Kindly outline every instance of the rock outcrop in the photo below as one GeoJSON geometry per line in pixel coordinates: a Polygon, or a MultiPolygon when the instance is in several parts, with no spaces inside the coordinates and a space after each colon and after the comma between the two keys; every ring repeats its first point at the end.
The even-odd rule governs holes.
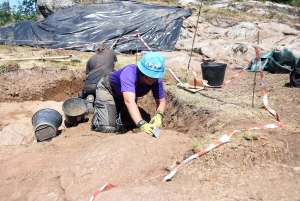
{"type": "Polygon", "coordinates": [[[65,1],[57,0],[37,0],[36,6],[37,16],[38,20],[41,20],[48,17],[48,16],[52,14],[56,11],[67,7],[75,5],[82,0],[63,0],[65,1]]]}
{"type": "Polygon", "coordinates": [[[111,0],[87,0],[89,1],[83,0],[41,0],[37,0],[36,6],[37,16],[38,20],[41,20],[48,17],[48,16],[61,9],[65,8],[79,4],[90,3],[94,3],[107,2],[111,0]]]}

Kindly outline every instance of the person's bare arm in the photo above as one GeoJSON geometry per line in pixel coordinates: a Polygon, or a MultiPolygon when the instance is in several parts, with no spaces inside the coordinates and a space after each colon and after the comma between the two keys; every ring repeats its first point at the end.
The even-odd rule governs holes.
{"type": "Polygon", "coordinates": [[[123,92],[124,101],[127,108],[132,119],[135,123],[136,125],[142,118],[140,112],[137,105],[135,101],[136,97],[136,94],[132,92],[123,92]]]}
{"type": "Polygon", "coordinates": [[[158,110],[162,112],[163,114],[165,111],[166,107],[166,103],[165,98],[161,98],[163,99],[155,99],[156,105],[156,110],[158,110]]]}

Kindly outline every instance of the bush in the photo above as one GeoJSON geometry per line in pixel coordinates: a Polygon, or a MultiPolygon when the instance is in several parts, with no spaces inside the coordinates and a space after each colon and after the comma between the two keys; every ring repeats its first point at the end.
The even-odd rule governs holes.
{"type": "Polygon", "coordinates": [[[300,7],[300,0],[292,0],[291,5],[296,7],[300,7]]]}

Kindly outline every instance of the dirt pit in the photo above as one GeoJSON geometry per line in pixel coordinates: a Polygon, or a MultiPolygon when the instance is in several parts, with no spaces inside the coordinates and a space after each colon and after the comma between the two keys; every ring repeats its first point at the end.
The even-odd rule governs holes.
{"type": "MultiPolygon", "coordinates": [[[[167,102],[167,108],[163,127],[157,140],[138,130],[134,130],[122,135],[98,133],[91,130],[90,114],[87,121],[74,127],[66,128],[63,122],[58,136],[49,141],[37,142],[31,120],[34,113],[42,108],[53,108],[63,115],[62,103],[69,98],[76,97],[84,82],[84,72],[63,69],[55,70],[48,68],[34,68],[30,69],[14,69],[0,75],[0,111],[1,115],[0,124],[0,188],[1,200],[88,200],[94,192],[106,183],[112,183],[117,187],[99,194],[94,200],[300,200],[300,158],[298,145],[300,130],[299,120],[300,108],[299,89],[287,86],[289,79],[287,74],[266,74],[270,107],[278,113],[283,126],[279,128],[236,132],[228,143],[184,165],[169,182],[161,182],[171,171],[185,159],[207,148],[230,130],[241,130],[279,122],[263,107],[260,84],[256,85],[254,108],[252,105],[253,73],[246,71],[225,87],[217,89],[206,89],[193,94],[176,87],[176,80],[168,73],[164,78],[167,102]]],[[[138,105],[152,115],[154,111],[154,102],[149,95],[138,100],[138,105]]],[[[226,72],[225,81],[237,73],[237,69],[229,66],[226,72]]],[[[175,72],[180,79],[184,79],[185,71],[178,68],[175,72]]]]}

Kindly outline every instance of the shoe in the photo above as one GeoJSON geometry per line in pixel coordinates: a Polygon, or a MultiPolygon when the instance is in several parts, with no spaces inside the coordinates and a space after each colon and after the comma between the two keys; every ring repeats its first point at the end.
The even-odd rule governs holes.
{"type": "Polygon", "coordinates": [[[83,92],[82,91],[78,93],[77,98],[79,98],[83,99],[83,92]]]}
{"type": "Polygon", "coordinates": [[[86,101],[89,103],[93,103],[94,101],[94,96],[90,94],[90,96],[89,94],[86,98],[86,101]]]}
{"type": "Polygon", "coordinates": [[[117,128],[111,126],[107,126],[101,125],[99,129],[99,132],[108,133],[116,133],[117,129],[117,128]]]}

